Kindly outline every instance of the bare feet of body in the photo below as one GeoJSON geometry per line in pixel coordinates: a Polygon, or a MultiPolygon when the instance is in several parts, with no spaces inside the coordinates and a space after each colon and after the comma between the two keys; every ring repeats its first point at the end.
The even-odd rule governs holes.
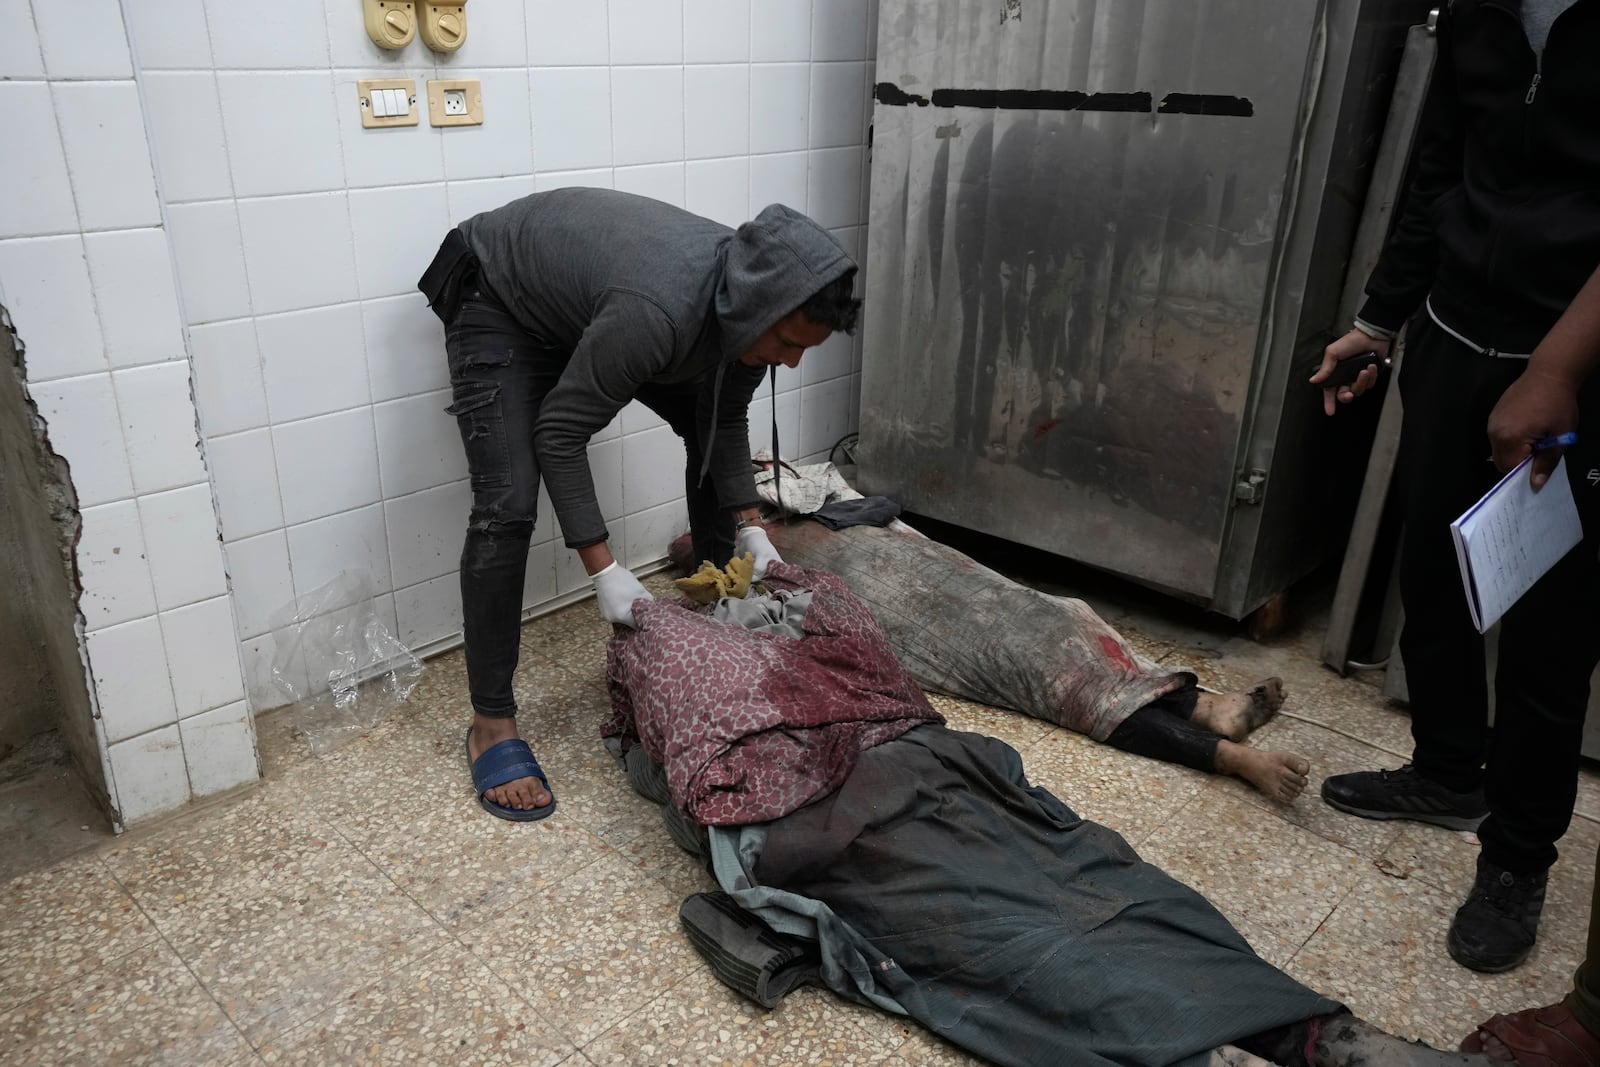
{"type": "Polygon", "coordinates": [[[1306,759],[1294,753],[1256,749],[1223,739],[1219,741],[1216,756],[1216,772],[1243,778],[1269,799],[1285,804],[1292,803],[1304,790],[1308,783],[1309,764],[1306,759]]]}
{"type": "MultiPolygon", "coordinates": [[[[548,805],[553,798],[537,778],[525,777],[486,791],[484,795],[493,802],[503,806],[523,810],[530,810],[548,805]]],[[[515,717],[499,718],[474,715],[471,735],[468,745],[469,756],[475,761],[480,754],[495,744],[518,736],[515,717]]]]}
{"type": "Polygon", "coordinates": [[[1271,720],[1283,706],[1286,695],[1281,679],[1274,677],[1260,682],[1244,693],[1212,693],[1203,691],[1199,694],[1192,718],[1194,722],[1234,742],[1241,742],[1252,732],[1271,720]]]}

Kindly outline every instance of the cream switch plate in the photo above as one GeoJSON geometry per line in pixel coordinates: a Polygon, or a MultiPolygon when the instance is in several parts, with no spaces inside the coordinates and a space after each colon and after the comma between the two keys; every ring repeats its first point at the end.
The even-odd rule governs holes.
{"type": "Polygon", "coordinates": [[[415,126],[420,123],[415,94],[415,83],[413,79],[371,79],[357,81],[357,86],[362,125],[367,128],[405,126],[415,126]]]}
{"type": "Polygon", "coordinates": [[[466,39],[467,27],[465,12],[465,0],[420,0],[420,33],[426,46],[436,52],[446,53],[458,50],[466,39]]]}
{"type": "Polygon", "coordinates": [[[413,39],[416,33],[416,19],[413,0],[363,0],[365,27],[370,38],[380,47],[390,50],[401,49],[413,39]]]}
{"type": "Polygon", "coordinates": [[[478,79],[428,80],[427,88],[430,122],[434,127],[445,126],[479,125],[483,123],[481,84],[478,79]]]}

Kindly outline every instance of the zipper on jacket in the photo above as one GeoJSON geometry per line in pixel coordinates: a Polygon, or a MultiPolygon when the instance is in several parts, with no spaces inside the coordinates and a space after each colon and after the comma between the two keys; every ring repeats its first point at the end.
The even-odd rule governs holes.
{"type": "Polygon", "coordinates": [[[1529,87],[1525,96],[1525,104],[1530,105],[1534,102],[1535,96],[1541,80],[1542,74],[1537,71],[1533,77],[1529,87]]]}

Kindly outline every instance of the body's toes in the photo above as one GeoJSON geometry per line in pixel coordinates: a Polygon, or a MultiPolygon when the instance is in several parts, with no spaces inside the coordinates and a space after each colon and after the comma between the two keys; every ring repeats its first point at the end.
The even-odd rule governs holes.
{"type": "Polygon", "coordinates": [[[486,792],[490,800],[505,807],[515,808],[521,810],[530,810],[547,805],[552,797],[536,778],[528,777],[516,780],[486,792]]]}

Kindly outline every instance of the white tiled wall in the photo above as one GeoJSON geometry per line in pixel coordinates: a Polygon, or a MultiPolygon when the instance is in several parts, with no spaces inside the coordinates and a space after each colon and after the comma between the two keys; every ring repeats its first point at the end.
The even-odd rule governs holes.
{"type": "MultiPolygon", "coordinates": [[[[468,8],[469,38],[459,53],[438,58],[418,42],[393,54],[367,41],[357,4],[275,3],[270,14],[229,0],[205,0],[206,39],[168,40],[164,16],[172,0],[127,0],[185,307],[200,413],[224,537],[252,707],[276,704],[264,660],[270,612],[349,565],[367,568],[406,641],[429,646],[454,638],[461,622],[456,570],[469,497],[458,433],[449,416],[442,332],[414,285],[450,224],[538,189],[579,184],[629,189],[735,225],[774,200],[809,211],[859,251],[870,72],[869,4],[779,0],[621,0],[569,3],[480,0],[468,8]],[[470,76],[482,80],[486,121],[482,128],[362,130],[355,101],[357,78],[470,76]]],[[[656,560],[684,524],[680,446],[652,414],[633,408],[590,447],[598,488],[618,556],[634,566],[656,560]]],[[[858,360],[846,338],[807,356],[800,371],[780,376],[780,444],[791,457],[824,451],[851,427],[858,360]]],[[[584,584],[546,508],[536,535],[525,599],[530,607],[584,584]]],[[[752,421],[757,447],[770,437],[768,405],[759,400],[752,421]]]]}
{"type": "Polygon", "coordinates": [[[52,446],[67,461],[83,519],[76,559],[83,586],[84,648],[111,798],[126,822],[256,778],[257,768],[215,511],[201,451],[173,261],[155,182],[143,107],[117,0],[35,3],[6,0],[0,71],[0,134],[7,147],[7,195],[0,198],[0,297],[25,348],[29,390],[47,426],[52,446]]]}
{"type": "MultiPolygon", "coordinates": [[[[530,192],[567,185],[612,187],[649,195],[735,225],[774,201],[805,210],[861,253],[875,0],[476,0],[462,50],[437,57],[420,43],[387,53],[366,39],[359,4],[310,0],[0,0],[8,22],[0,52],[0,142],[16,150],[0,206],[0,292],[28,349],[30,386],[82,498],[85,531],[79,551],[90,652],[123,810],[133,818],[254,775],[248,714],[280,702],[269,681],[271,613],[347,568],[366,569],[403,640],[438,647],[460,632],[456,563],[469,500],[459,439],[448,415],[442,330],[413,286],[450,224],[530,192]],[[486,121],[482,127],[361,129],[354,82],[376,76],[482,80],[486,121]]],[[[635,405],[590,445],[591,460],[615,552],[630,565],[649,564],[684,527],[680,448],[655,416],[635,405]]],[[[860,347],[840,337],[778,377],[780,449],[790,458],[821,454],[854,424],[860,347]]],[[[543,506],[524,594],[529,608],[587,584],[543,506]]],[[[771,398],[763,388],[752,411],[752,447],[769,444],[771,398]]]]}

